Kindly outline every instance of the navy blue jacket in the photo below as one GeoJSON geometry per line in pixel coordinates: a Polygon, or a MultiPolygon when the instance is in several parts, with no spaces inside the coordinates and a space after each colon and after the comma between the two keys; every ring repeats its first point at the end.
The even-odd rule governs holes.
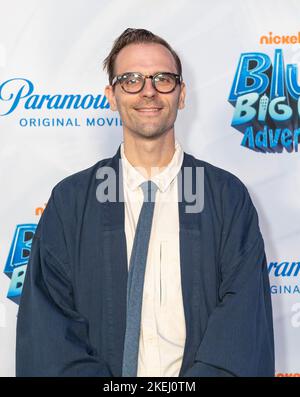
{"type": "MultiPolygon", "coordinates": [[[[104,181],[96,178],[99,167],[113,167],[117,176],[117,197],[122,193],[122,173],[119,169],[120,147],[114,157],[102,160],[88,169],[67,177],[55,186],[34,236],[18,314],[16,350],[16,376],[121,376],[123,349],[126,321],[126,289],[128,272],[126,240],[124,226],[124,202],[98,202],[96,195],[97,186],[104,181]]],[[[257,214],[246,188],[239,179],[230,173],[197,159],[185,152],[182,167],[204,167],[204,210],[198,214],[185,212],[185,197],[178,203],[180,227],[180,259],[182,288],[186,327],[186,340],[182,365],[178,376],[274,376],[274,350],[272,310],[269,283],[263,239],[259,229],[257,214]]],[[[193,186],[196,177],[194,172],[193,186]]]]}

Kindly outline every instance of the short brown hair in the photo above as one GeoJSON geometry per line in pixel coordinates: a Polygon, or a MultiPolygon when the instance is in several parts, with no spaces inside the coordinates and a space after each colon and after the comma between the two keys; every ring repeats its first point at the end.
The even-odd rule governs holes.
{"type": "Polygon", "coordinates": [[[149,31],[145,29],[141,29],[127,28],[115,41],[113,46],[109,54],[105,59],[103,63],[103,68],[107,71],[109,78],[109,82],[111,85],[114,75],[114,66],[116,58],[119,52],[126,46],[130,44],[141,43],[153,43],[160,44],[164,46],[170,51],[174,58],[177,68],[178,75],[182,75],[182,67],[181,62],[176,52],[172,48],[165,40],[149,31]]]}

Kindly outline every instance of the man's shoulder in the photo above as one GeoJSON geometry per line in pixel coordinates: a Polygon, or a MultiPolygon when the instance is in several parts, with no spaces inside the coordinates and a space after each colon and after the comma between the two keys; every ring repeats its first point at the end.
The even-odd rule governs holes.
{"type": "Polygon", "coordinates": [[[229,171],[214,165],[206,161],[199,159],[188,153],[185,153],[186,159],[186,163],[191,165],[194,167],[204,167],[204,177],[207,183],[219,189],[227,188],[237,190],[247,190],[243,182],[235,175],[229,171]]]}
{"type": "Polygon", "coordinates": [[[101,160],[97,162],[91,166],[85,169],[81,170],[66,177],[61,180],[53,187],[52,193],[55,197],[56,195],[63,196],[71,196],[83,194],[88,190],[92,183],[96,183],[97,171],[102,167],[110,166],[113,157],[109,157],[101,160]]]}

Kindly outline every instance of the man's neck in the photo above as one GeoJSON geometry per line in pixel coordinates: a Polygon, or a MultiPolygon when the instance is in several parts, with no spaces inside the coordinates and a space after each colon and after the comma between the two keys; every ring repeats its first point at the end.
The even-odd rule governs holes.
{"type": "Polygon", "coordinates": [[[153,140],[132,137],[124,134],[124,153],[127,159],[134,167],[138,167],[140,171],[147,179],[161,172],[171,161],[175,151],[175,142],[174,133],[170,133],[153,140]]]}

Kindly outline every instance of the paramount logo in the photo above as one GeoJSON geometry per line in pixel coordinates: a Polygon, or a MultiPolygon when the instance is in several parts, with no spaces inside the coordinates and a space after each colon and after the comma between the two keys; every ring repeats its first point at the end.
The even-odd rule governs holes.
{"type": "Polygon", "coordinates": [[[296,277],[299,275],[300,269],[300,262],[292,262],[284,261],[282,262],[270,262],[268,266],[268,270],[270,275],[277,277],[296,277]]]}
{"type": "Polygon", "coordinates": [[[36,94],[34,85],[30,80],[23,78],[14,78],[4,81],[0,86],[0,116],[5,116],[11,114],[16,108],[21,106],[25,109],[105,109],[109,109],[110,105],[105,95],[101,94],[96,95],[90,94],[57,94],[53,95],[49,94],[36,94]]]}

